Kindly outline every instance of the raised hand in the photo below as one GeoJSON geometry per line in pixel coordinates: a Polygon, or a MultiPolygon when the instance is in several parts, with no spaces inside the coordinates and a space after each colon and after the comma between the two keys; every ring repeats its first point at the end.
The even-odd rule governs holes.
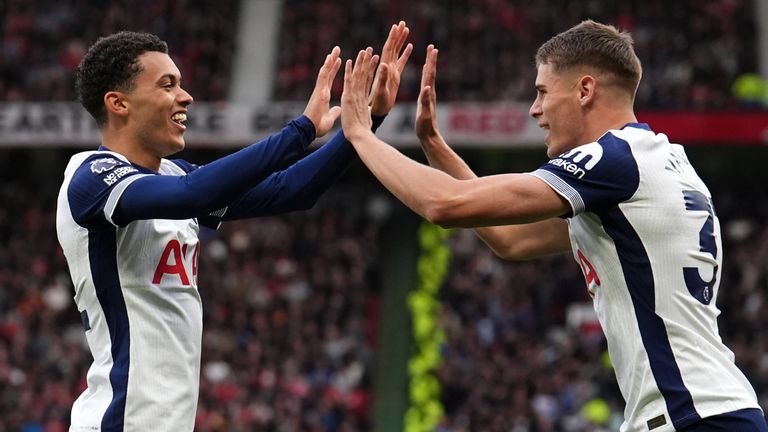
{"type": "Polygon", "coordinates": [[[331,90],[333,82],[341,65],[340,53],[340,49],[337,45],[327,56],[319,71],[314,89],[303,114],[311,120],[315,127],[317,137],[323,136],[332,128],[334,123],[341,113],[341,108],[337,106],[330,108],[331,90]]]}
{"type": "MultiPolygon", "coordinates": [[[[358,54],[353,67],[352,60],[347,60],[345,65],[344,86],[341,99],[342,119],[342,128],[346,137],[351,141],[353,137],[358,136],[363,133],[370,133],[372,123],[371,114],[368,103],[369,92],[374,72],[380,56],[372,54],[372,47],[365,50],[361,50],[358,54]]],[[[387,65],[382,65],[383,73],[387,73],[387,65]]]]}
{"type": "Polygon", "coordinates": [[[436,94],[435,87],[438,50],[431,43],[427,48],[426,59],[422,71],[420,91],[417,102],[417,107],[415,123],[415,131],[418,138],[422,141],[435,137],[439,134],[436,106],[436,94]]]}
{"type": "Polygon", "coordinates": [[[409,34],[409,29],[403,20],[392,26],[381,53],[380,65],[375,75],[370,97],[371,111],[373,115],[382,116],[388,114],[395,103],[402,73],[413,49],[412,44],[408,43],[403,51],[403,46],[409,34]]]}

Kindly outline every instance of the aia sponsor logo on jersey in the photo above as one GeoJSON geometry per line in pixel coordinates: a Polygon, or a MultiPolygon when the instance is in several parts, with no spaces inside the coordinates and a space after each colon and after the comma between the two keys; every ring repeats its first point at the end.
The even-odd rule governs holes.
{"type": "Polygon", "coordinates": [[[90,164],[90,168],[92,172],[96,174],[100,174],[111,170],[120,163],[114,158],[102,158],[92,161],[90,164]]]}
{"type": "Polygon", "coordinates": [[[197,275],[200,244],[196,244],[192,253],[190,262],[188,262],[188,244],[181,245],[178,240],[173,239],[167,244],[156,267],[153,278],[152,283],[156,285],[160,284],[164,276],[178,279],[183,286],[197,286],[197,275]]]}
{"type": "Polygon", "coordinates": [[[601,159],[603,155],[603,147],[599,144],[596,142],[580,146],[560,155],[556,158],[549,161],[548,163],[557,166],[579,178],[583,178],[587,171],[591,170],[601,159]]]}
{"type": "Polygon", "coordinates": [[[590,297],[594,298],[597,289],[601,284],[599,276],[593,265],[587,258],[584,254],[580,248],[577,253],[578,262],[582,270],[590,297]]]}

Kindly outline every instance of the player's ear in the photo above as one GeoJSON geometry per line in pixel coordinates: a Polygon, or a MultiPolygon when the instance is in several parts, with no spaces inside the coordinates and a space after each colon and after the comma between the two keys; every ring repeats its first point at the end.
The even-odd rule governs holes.
{"type": "Polygon", "coordinates": [[[104,96],[104,103],[108,114],[112,114],[123,117],[128,115],[128,110],[129,104],[124,93],[117,91],[109,91],[104,96]]]}
{"type": "Polygon", "coordinates": [[[583,75],[579,80],[577,84],[578,89],[579,93],[579,100],[581,106],[585,106],[591,102],[594,97],[596,88],[596,80],[593,76],[589,75],[583,75]]]}

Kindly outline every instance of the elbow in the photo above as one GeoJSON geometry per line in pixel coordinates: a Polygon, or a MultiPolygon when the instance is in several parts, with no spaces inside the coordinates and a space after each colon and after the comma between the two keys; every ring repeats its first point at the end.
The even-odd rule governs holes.
{"type": "Polygon", "coordinates": [[[506,261],[525,261],[531,259],[523,253],[517,248],[506,246],[502,247],[492,248],[492,250],[497,257],[506,261]]]}
{"type": "Polygon", "coordinates": [[[433,202],[426,206],[425,207],[422,213],[425,219],[431,223],[447,229],[450,228],[455,228],[460,226],[460,220],[450,206],[448,206],[440,202],[433,202]]]}
{"type": "Polygon", "coordinates": [[[538,253],[536,251],[526,247],[525,243],[516,242],[518,243],[490,246],[495,255],[500,258],[507,261],[529,261],[540,257],[546,254],[538,253]]]}
{"type": "Polygon", "coordinates": [[[421,211],[416,211],[430,222],[443,228],[465,228],[472,227],[473,215],[467,204],[467,199],[466,195],[435,191],[424,199],[421,203],[421,211]]]}

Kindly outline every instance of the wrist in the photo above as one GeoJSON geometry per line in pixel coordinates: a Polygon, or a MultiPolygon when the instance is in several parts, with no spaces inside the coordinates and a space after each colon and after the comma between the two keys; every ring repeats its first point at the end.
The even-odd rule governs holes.
{"type": "Polygon", "coordinates": [[[418,137],[422,145],[426,147],[435,147],[443,145],[444,141],[438,130],[434,130],[428,133],[419,135],[418,137]]]}
{"type": "Polygon", "coordinates": [[[370,136],[374,135],[372,131],[368,128],[363,125],[357,125],[353,127],[343,128],[344,134],[348,141],[354,144],[356,141],[364,140],[370,136]]]}

